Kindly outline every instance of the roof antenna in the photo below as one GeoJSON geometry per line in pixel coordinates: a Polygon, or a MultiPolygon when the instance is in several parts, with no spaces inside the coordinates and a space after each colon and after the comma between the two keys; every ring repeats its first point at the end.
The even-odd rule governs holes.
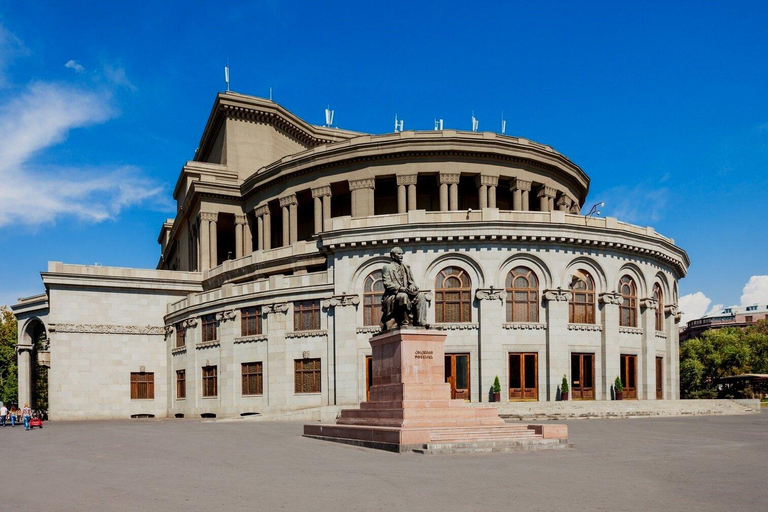
{"type": "Polygon", "coordinates": [[[331,127],[333,123],[334,111],[330,110],[330,106],[327,106],[329,107],[325,109],[325,123],[326,127],[331,127]]]}
{"type": "Polygon", "coordinates": [[[402,132],[403,130],[404,120],[398,120],[397,113],[395,116],[394,127],[394,131],[395,133],[402,132]]]}
{"type": "Polygon", "coordinates": [[[226,92],[230,92],[230,81],[229,64],[229,60],[227,57],[227,64],[224,69],[225,78],[226,86],[226,92]]]}
{"type": "Polygon", "coordinates": [[[269,92],[269,100],[272,101],[273,99],[272,91],[272,87],[270,85],[269,92]]]}
{"type": "Polygon", "coordinates": [[[502,110],[501,119],[501,134],[504,135],[506,130],[506,120],[504,119],[504,115],[502,110]]]}
{"type": "Polygon", "coordinates": [[[440,119],[435,119],[434,124],[434,129],[435,131],[439,131],[443,130],[444,120],[442,118],[440,119]]]}
{"type": "Polygon", "coordinates": [[[472,122],[472,131],[477,133],[479,125],[479,121],[475,118],[474,113],[474,111],[472,111],[472,118],[471,116],[472,122]]]}

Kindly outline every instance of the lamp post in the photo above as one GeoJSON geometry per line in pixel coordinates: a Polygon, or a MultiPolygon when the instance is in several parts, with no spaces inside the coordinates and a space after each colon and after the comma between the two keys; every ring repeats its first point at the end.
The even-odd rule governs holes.
{"type": "Polygon", "coordinates": [[[585,225],[589,224],[588,223],[588,218],[593,215],[595,215],[599,216],[601,212],[597,209],[605,206],[605,202],[600,202],[593,205],[590,210],[585,216],[585,225]]]}

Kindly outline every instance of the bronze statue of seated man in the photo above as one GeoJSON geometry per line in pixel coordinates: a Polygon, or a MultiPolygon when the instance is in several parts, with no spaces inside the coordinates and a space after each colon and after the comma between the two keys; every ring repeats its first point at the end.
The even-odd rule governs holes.
{"type": "Polygon", "coordinates": [[[413,326],[426,327],[427,323],[426,318],[427,306],[426,297],[414,283],[410,267],[403,263],[403,250],[396,246],[390,253],[391,263],[384,265],[382,271],[383,277],[384,293],[382,297],[382,310],[381,327],[383,332],[403,326],[413,326]]]}

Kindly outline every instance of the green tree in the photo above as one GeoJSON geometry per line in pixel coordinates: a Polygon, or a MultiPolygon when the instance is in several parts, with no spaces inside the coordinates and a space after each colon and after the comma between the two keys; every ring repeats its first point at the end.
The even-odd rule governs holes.
{"type": "Polygon", "coordinates": [[[18,395],[17,356],[16,352],[17,338],[17,322],[11,311],[3,305],[0,309],[0,400],[6,404],[15,403],[18,395]]]}

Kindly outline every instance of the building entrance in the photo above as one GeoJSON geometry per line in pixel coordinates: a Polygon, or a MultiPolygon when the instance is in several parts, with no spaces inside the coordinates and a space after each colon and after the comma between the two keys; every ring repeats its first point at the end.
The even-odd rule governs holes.
{"type": "Polygon", "coordinates": [[[663,357],[656,357],[656,399],[660,400],[663,399],[663,357]]]}
{"type": "Polygon", "coordinates": [[[459,399],[470,400],[470,377],[469,354],[445,354],[445,382],[451,384],[451,399],[459,399]]]}
{"type": "Polygon", "coordinates": [[[572,380],[571,389],[571,398],[574,400],[594,400],[595,396],[594,385],[594,354],[588,353],[571,354],[571,376],[572,380]]]}
{"type": "Polygon", "coordinates": [[[622,354],[621,356],[620,374],[623,387],[623,399],[637,399],[636,377],[637,369],[637,356],[622,354]]]}
{"type": "Polygon", "coordinates": [[[509,353],[509,401],[538,401],[538,353],[509,353]]]}
{"type": "Polygon", "coordinates": [[[365,360],[366,366],[366,381],[365,379],[366,385],[366,401],[370,401],[370,397],[371,389],[373,385],[373,371],[372,356],[366,356],[365,360]]]}

